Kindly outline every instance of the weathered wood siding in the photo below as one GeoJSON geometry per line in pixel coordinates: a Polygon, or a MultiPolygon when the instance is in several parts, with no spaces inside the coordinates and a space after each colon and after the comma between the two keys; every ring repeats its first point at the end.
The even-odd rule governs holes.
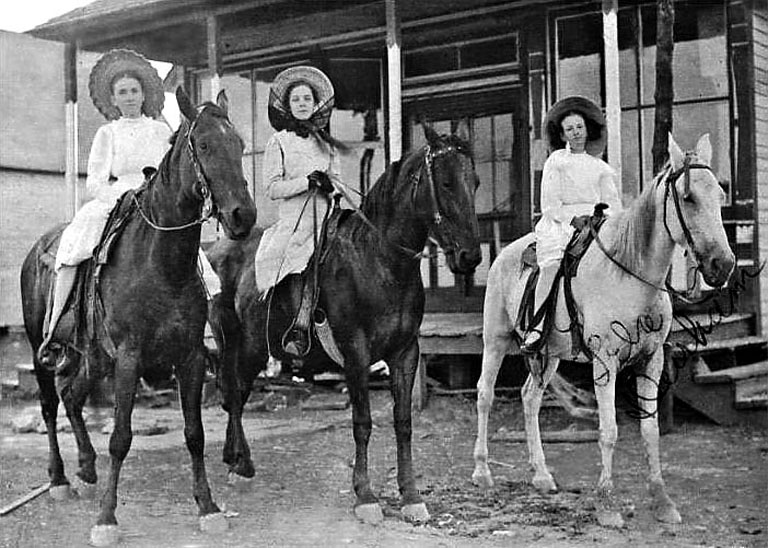
{"type": "MultiPolygon", "coordinates": [[[[38,238],[52,226],[67,220],[67,191],[64,177],[66,148],[64,68],[64,44],[33,38],[27,35],[0,31],[0,326],[17,326],[22,324],[21,299],[19,285],[20,269],[27,252],[38,238]]],[[[99,54],[83,52],[78,59],[79,170],[81,174],[79,193],[81,203],[87,199],[84,190],[84,177],[90,145],[96,130],[105,121],[91,103],[88,92],[88,75],[99,54]]]]}
{"type": "MultiPolygon", "coordinates": [[[[768,9],[763,2],[756,2],[752,16],[755,84],[755,104],[756,164],[757,162],[755,204],[757,215],[757,240],[758,264],[763,264],[768,258],[768,9]]],[[[759,287],[759,307],[760,315],[758,323],[762,334],[768,334],[768,285],[764,270],[759,287]]]]}

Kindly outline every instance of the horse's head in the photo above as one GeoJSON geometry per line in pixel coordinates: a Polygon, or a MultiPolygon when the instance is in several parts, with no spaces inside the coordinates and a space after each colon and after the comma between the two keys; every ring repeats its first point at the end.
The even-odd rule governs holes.
{"type": "Polygon", "coordinates": [[[420,194],[428,200],[426,206],[421,209],[428,214],[433,236],[445,253],[449,267],[453,272],[462,274],[471,273],[482,260],[479,242],[479,227],[474,205],[475,192],[480,182],[475,172],[474,163],[470,148],[466,141],[455,135],[441,136],[425,124],[423,127],[428,144],[424,153],[424,162],[420,177],[420,187],[426,190],[420,194]]]}
{"type": "Polygon", "coordinates": [[[693,255],[706,283],[712,286],[719,287],[726,283],[735,265],[735,257],[729,246],[722,221],[721,208],[724,202],[724,192],[710,167],[712,150],[708,134],[701,137],[694,151],[684,154],[670,134],[669,136],[669,151],[671,172],[667,180],[665,195],[665,224],[670,237],[678,244],[689,249],[693,255]]]}
{"type": "Polygon", "coordinates": [[[248,191],[242,168],[242,160],[244,144],[228,117],[228,101],[223,91],[218,94],[217,104],[207,103],[200,109],[195,109],[183,89],[179,86],[176,95],[180,110],[188,123],[185,139],[189,154],[190,169],[194,172],[195,184],[191,186],[190,191],[196,199],[206,203],[210,200],[210,206],[224,228],[226,235],[233,239],[241,239],[248,235],[256,219],[256,207],[248,191]]]}

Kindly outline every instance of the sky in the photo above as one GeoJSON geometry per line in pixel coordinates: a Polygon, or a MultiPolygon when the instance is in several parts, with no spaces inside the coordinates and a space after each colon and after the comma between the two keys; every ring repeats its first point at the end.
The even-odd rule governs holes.
{"type": "Polygon", "coordinates": [[[6,0],[0,10],[0,29],[15,32],[25,32],[40,24],[44,23],[50,19],[68,12],[78,7],[91,3],[91,0],[6,0]]]}
{"type": "MultiPolygon", "coordinates": [[[[78,7],[91,3],[94,0],[4,0],[0,13],[0,30],[22,33],[31,29],[53,18],[66,13],[78,7]]],[[[178,124],[178,111],[173,94],[166,94],[166,108],[163,113],[170,124],[175,128],[178,124]]],[[[161,77],[165,76],[172,67],[170,64],[153,62],[161,77]]]]}

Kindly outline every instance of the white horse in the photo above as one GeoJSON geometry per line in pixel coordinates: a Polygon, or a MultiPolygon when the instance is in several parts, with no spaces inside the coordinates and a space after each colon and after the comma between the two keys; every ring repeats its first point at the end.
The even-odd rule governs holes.
{"type": "MultiPolygon", "coordinates": [[[[657,410],[658,383],[664,362],[662,345],[669,334],[672,317],[671,298],[664,288],[676,245],[687,247],[708,285],[719,287],[725,284],[736,263],[722,224],[721,211],[724,193],[709,166],[712,152],[708,134],[699,139],[696,150],[685,155],[669,135],[669,164],[629,209],[608,218],[599,233],[599,241],[593,242],[583,257],[571,284],[585,343],[592,355],[593,377],[599,413],[599,444],[603,466],[597,486],[599,494],[608,495],[612,488],[612,458],[617,435],[614,401],[616,375],[623,366],[636,367],[638,404],[643,412],[640,425],[649,467],[649,488],[654,516],[662,522],[680,523],[680,515],[666,492],[660,468],[657,410]]],[[[521,336],[518,314],[523,290],[531,270],[521,263],[521,254],[534,238],[530,233],[505,248],[490,268],[484,306],[484,346],[481,377],[478,382],[478,431],[474,451],[475,468],[472,477],[475,484],[488,488],[494,484],[488,465],[487,433],[488,417],[494,396],[494,387],[500,365],[515,336],[521,336]]],[[[540,492],[554,492],[558,488],[545,463],[538,422],[543,392],[555,373],[561,359],[590,361],[582,351],[574,350],[561,287],[553,329],[539,355],[528,357],[529,375],[522,391],[529,459],[534,472],[533,484],[540,492]]]]}

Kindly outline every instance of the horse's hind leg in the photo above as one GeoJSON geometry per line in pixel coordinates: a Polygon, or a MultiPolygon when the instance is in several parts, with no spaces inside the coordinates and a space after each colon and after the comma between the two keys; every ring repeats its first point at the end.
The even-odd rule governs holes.
{"type": "Polygon", "coordinates": [[[43,367],[35,355],[33,359],[39,390],[39,398],[41,406],[41,413],[46,426],[49,449],[48,462],[48,473],[50,480],[52,498],[57,499],[68,498],[70,490],[70,483],[66,477],[57,437],[57,417],[59,401],[55,383],[55,373],[43,367]]]}
{"type": "MultiPolygon", "coordinates": [[[[493,478],[487,462],[488,454],[488,447],[487,443],[489,414],[494,400],[494,390],[496,381],[503,359],[511,344],[510,330],[490,328],[486,320],[483,337],[484,341],[482,364],[482,371],[477,384],[477,435],[473,453],[475,466],[472,476],[473,483],[481,487],[489,488],[493,486],[493,478]]],[[[504,327],[508,327],[504,321],[504,327]]]]}
{"type": "Polygon", "coordinates": [[[667,494],[661,471],[659,452],[658,398],[658,384],[664,363],[663,350],[659,348],[649,361],[645,375],[638,375],[636,380],[639,407],[641,411],[640,428],[649,468],[649,489],[652,500],[652,512],[657,520],[668,523],[681,523],[681,517],[674,503],[667,494]]]}
{"type": "Polygon", "coordinates": [[[78,458],[79,468],[77,475],[82,483],[78,487],[79,494],[84,498],[91,498],[95,495],[97,476],[95,464],[96,460],[96,453],[91,442],[82,413],[83,408],[87,398],[98,379],[98,375],[90,375],[85,368],[79,368],[76,377],[71,380],[68,390],[62,392],[62,398],[78,447],[78,458]]]}
{"type": "Polygon", "coordinates": [[[206,472],[204,458],[204,433],[201,414],[202,389],[205,373],[205,359],[202,351],[196,353],[188,363],[175,369],[178,382],[181,402],[185,423],[184,433],[187,447],[192,460],[193,482],[193,494],[199,510],[201,529],[206,532],[220,532],[228,527],[226,521],[212,498],[206,472]]]}
{"type": "Polygon", "coordinates": [[[529,461],[534,471],[533,484],[537,490],[544,493],[557,491],[557,486],[547,467],[542,446],[539,424],[539,415],[544,391],[557,370],[559,359],[552,357],[544,358],[545,364],[543,371],[539,363],[540,357],[529,358],[529,371],[536,371],[542,370],[541,379],[537,379],[533,374],[529,374],[522,390],[522,397],[525,419],[525,424],[529,455],[529,461]]]}
{"type": "Polygon", "coordinates": [[[412,462],[412,421],[411,408],[412,392],[419,356],[418,342],[414,340],[408,348],[397,356],[386,360],[390,367],[391,374],[390,384],[394,402],[394,425],[396,437],[397,449],[398,473],[397,478],[403,505],[402,511],[407,520],[418,522],[426,522],[429,518],[429,514],[416,487],[412,462]]]}

